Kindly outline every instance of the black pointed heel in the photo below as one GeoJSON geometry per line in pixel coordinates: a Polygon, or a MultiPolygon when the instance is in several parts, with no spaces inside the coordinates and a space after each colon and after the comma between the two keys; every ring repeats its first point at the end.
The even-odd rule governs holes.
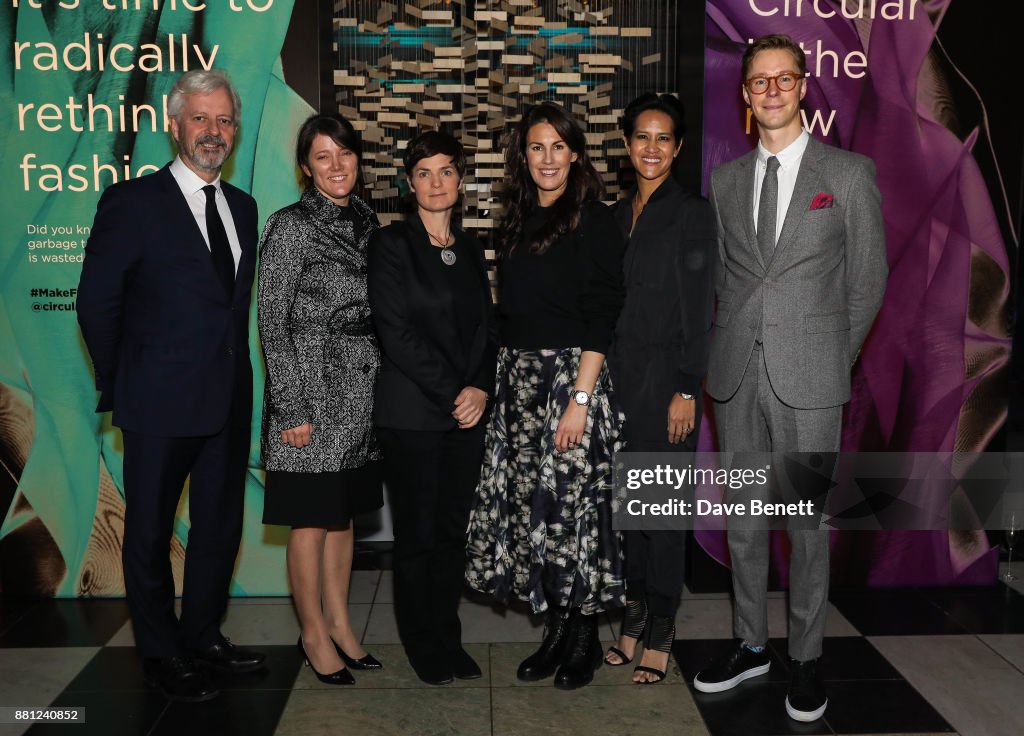
{"type": "Polygon", "coordinates": [[[300,636],[297,645],[305,666],[309,667],[320,682],[332,685],[355,685],[355,680],[351,673],[348,669],[344,668],[330,674],[323,674],[319,672],[313,667],[305,650],[304,645],[300,636]]]}
{"type": "Polygon", "coordinates": [[[339,655],[348,667],[355,670],[377,670],[383,668],[383,664],[369,653],[359,659],[353,658],[346,654],[340,646],[332,640],[336,650],[339,655]]]}

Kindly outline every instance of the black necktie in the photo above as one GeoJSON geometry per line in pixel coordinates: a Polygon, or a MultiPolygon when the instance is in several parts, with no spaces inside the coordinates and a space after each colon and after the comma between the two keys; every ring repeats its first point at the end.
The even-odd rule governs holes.
{"type": "Polygon", "coordinates": [[[777,171],[779,167],[778,157],[772,156],[767,159],[767,166],[760,193],[757,220],[757,243],[766,267],[771,262],[775,246],[778,199],[778,184],[777,171]]]}
{"type": "Polygon", "coordinates": [[[214,267],[228,294],[233,292],[235,273],[235,266],[226,231],[215,202],[216,188],[213,184],[202,187],[207,197],[205,210],[207,231],[214,267]]]}

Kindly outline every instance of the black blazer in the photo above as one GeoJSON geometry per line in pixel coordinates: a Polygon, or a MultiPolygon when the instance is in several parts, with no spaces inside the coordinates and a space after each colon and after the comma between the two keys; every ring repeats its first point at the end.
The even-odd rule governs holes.
{"type": "Polygon", "coordinates": [[[454,297],[447,282],[438,278],[428,259],[439,259],[439,249],[433,246],[418,215],[412,214],[407,221],[392,224],[375,232],[370,241],[368,257],[368,292],[371,312],[380,344],[382,364],[375,391],[374,420],[378,426],[398,429],[445,430],[456,428],[458,424],[451,415],[455,398],[469,384],[489,393],[493,392],[498,338],[482,245],[474,236],[453,228],[457,249],[462,257],[470,256],[478,273],[480,322],[468,355],[464,355],[457,329],[454,297]],[[466,365],[464,372],[457,369],[458,365],[466,365]]]}
{"type": "Polygon", "coordinates": [[[667,409],[676,391],[699,395],[707,366],[711,332],[716,254],[716,228],[709,202],[682,187],[670,176],[650,197],[631,234],[633,190],[627,198],[615,203],[615,219],[628,241],[623,266],[627,295],[616,325],[613,344],[608,359],[615,390],[626,414],[626,441],[666,441],[667,409]]]}
{"type": "Polygon", "coordinates": [[[97,411],[113,410],[112,422],[123,429],[164,437],[208,435],[218,432],[227,422],[233,395],[251,397],[252,373],[248,353],[248,319],[257,245],[257,207],[254,199],[226,182],[221,181],[242,249],[233,294],[228,294],[217,277],[207,244],[168,166],[157,172],[109,186],[101,196],[85,253],[78,294],[77,315],[95,369],[96,383],[101,395],[97,411]]]}

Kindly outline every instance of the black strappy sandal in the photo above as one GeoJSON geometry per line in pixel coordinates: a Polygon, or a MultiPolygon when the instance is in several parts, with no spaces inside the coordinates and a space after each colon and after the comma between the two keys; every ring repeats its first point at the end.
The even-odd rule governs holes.
{"type": "MultiPolygon", "coordinates": [[[[625,613],[620,632],[620,638],[624,636],[635,639],[639,642],[645,631],[647,622],[647,611],[646,600],[626,600],[625,613]]],[[[622,650],[613,645],[609,647],[603,661],[610,666],[623,666],[632,662],[632,658],[626,656],[622,650]],[[613,654],[621,660],[617,662],[609,661],[608,657],[613,654]]]]}
{"type": "MultiPolygon", "coordinates": [[[[644,649],[668,654],[670,662],[672,647],[675,635],[675,618],[653,616],[651,620],[651,625],[647,632],[647,636],[644,649]]],[[[655,684],[665,679],[667,671],[641,665],[634,667],[634,673],[641,672],[655,675],[657,679],[649,681],[645,680],[637,682],[635,684],[648,685],[655,684]]]]}

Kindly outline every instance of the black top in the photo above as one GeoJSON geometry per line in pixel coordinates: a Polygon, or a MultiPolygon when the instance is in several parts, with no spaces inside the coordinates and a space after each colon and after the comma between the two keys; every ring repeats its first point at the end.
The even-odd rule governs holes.
{"type": "Polygon", "coordinates": [[[453,243],[449,248],[456,256],[455,262],[449,266],[442,261],[440,248],[434,246],[436,259],[426,258],[427,266],[432,266],[446,283],[453,300],[458,338],[462,349],[461,354],[455,357],[455,366],[464,376],[469,368],[468,360],[472,351],[473,342],[481,323],[482,315],[480,308],[480,280],[477,264],[481,251],[479,242],[470,243],[467,239],[453,243]]]}
{"type": "Polygon", "coordinates": [[[493,391],[497,340],[482,244],[473,236],[454,228],[456,264],[447,267],[440,258],[441,249],[432,245],[420,218],[413,213],[407,221],[395,223],[373,233],[369,249],[369,301],[382,356],[382,368],[375,387],[374,422],[383,427],[418,430],[446,430],[458,427],[452,415],[455,399],[464,387],[472,385],[489,393],[493,391]]]}
{"type": "MultiPolygon", "coordinates": [[[[630,236],[624,260],[626,299],[615,328],[615,339],[609,361],[615,387],[626,413],[631,436],[665,438],[667,407],[677,391],[697,395],[706,371],[711,335],[716,244],[716,227],[711,207],[705,199],[686,190],[670,177],[651,195],[630,236]]],[[[615,204],[614,215],[619,228],[625,235],[631,227],[634,190],[629,197],[615,204]]]]}
{"type": "Polygon", "coordinates": [[[526,220],[524,239],[511,253],[504,254],[499,263],[499,281],[501,292],[499,310],[502,343],[510,348],[533,349],[575,347],[604,354],[608,351],[616,319],[623,303],[622,263],[625,241],[608,208],[599,201],[585,204],[579,228],[557,241],[543,254],[530,253],[528,235],[537,231],[551,213],[550,208],[535,207],[526,220]]]}

